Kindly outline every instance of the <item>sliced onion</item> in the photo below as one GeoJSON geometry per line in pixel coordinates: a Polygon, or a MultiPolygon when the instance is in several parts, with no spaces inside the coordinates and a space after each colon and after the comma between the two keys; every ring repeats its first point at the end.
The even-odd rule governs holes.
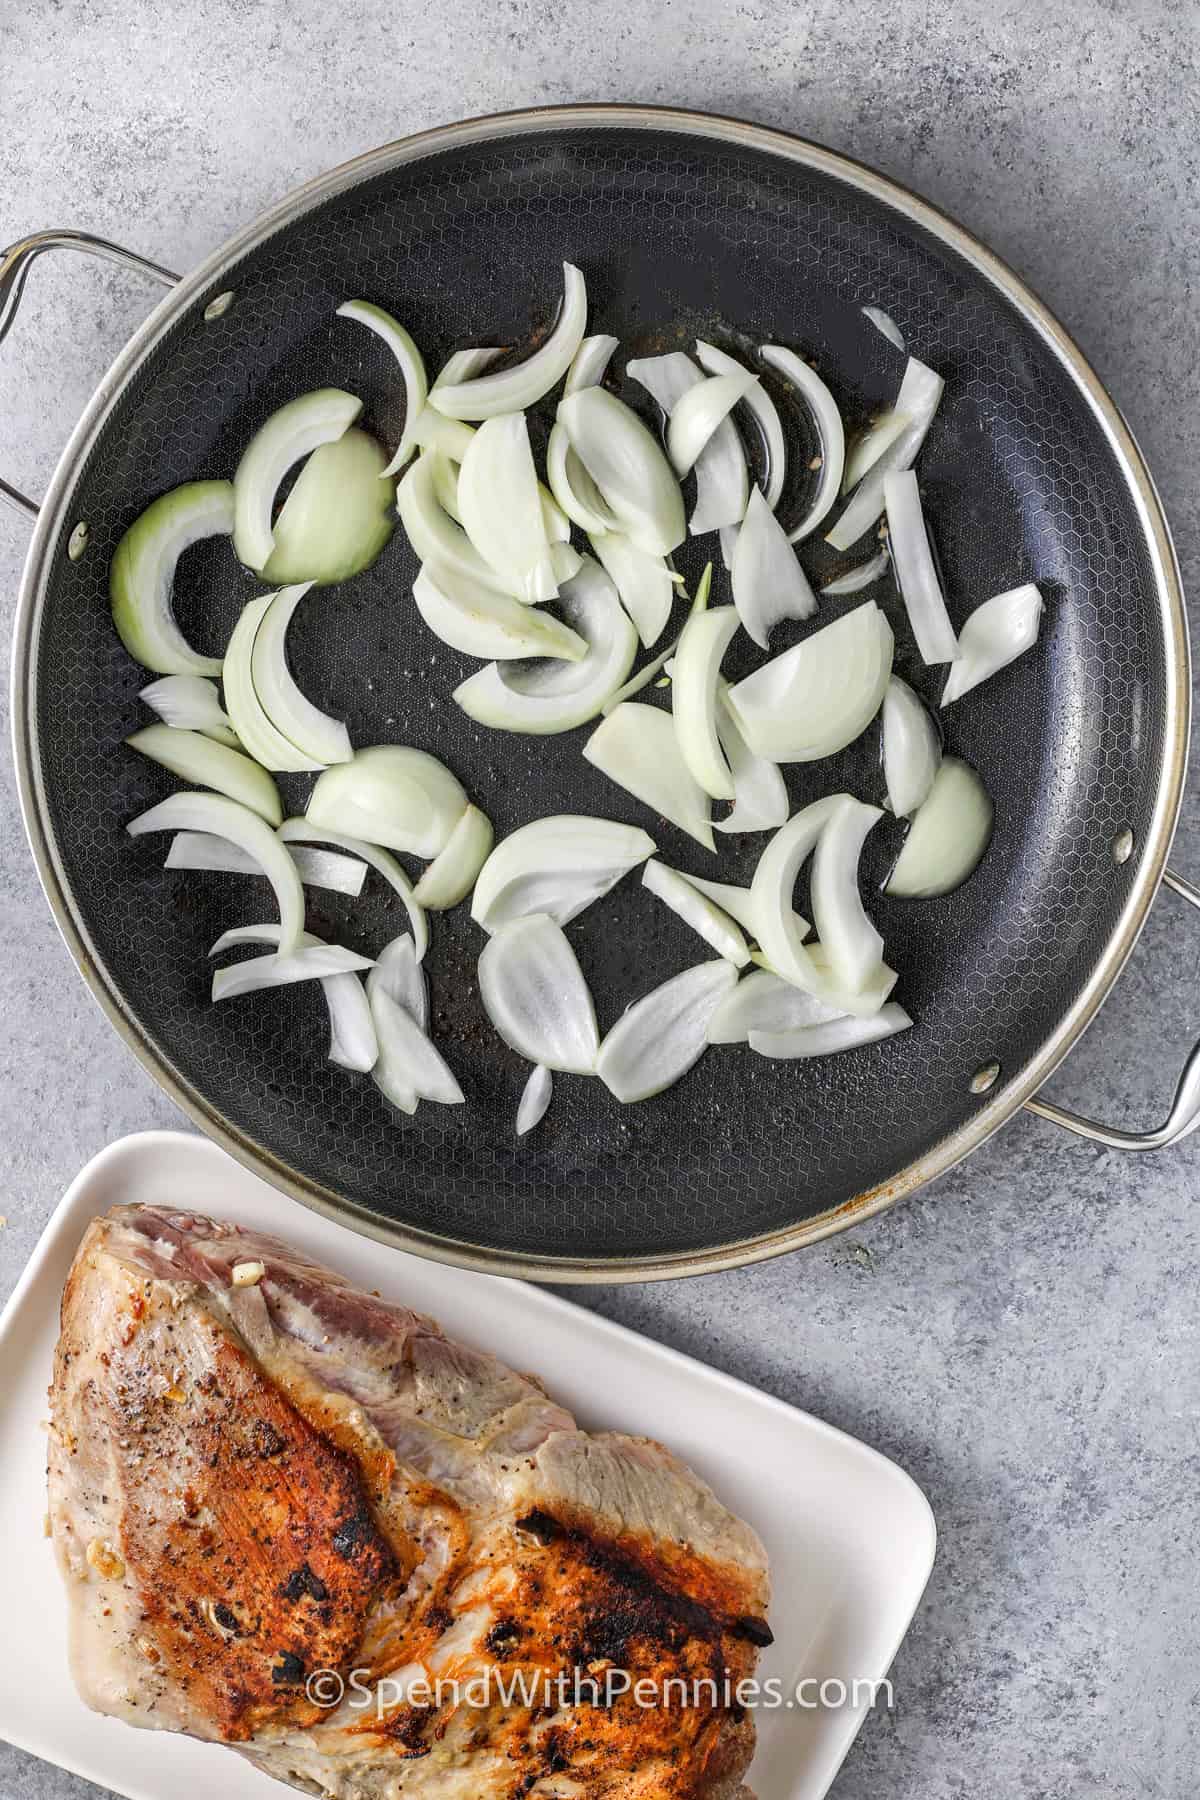
{"type": "Polygon", "coordinates": [[[758,968],[746,975],[718,1006],[709,1022],[708,1039],[710,1044],[739,1044],[748,1042],[751,1032],[768,1033],[789,1032],[845,1016],[816,996],[794,986],[768,970],[758,968]]]}
{"type": "Polygon", "coordinates": [[[855,488],[882,455],[913,423],[911,414],[891,408],[882,413],[863,431],[858,434],[848,449],[842,483],[842,494],[846,495],[855,488]]]}
{"type": "Polygon", "coordinates": [[[817,610],[816,598],[788,538],[763,494],[756,487],[750,497],[737,538],[732,567],[732,592],[738,615],[748,634],[761,648],[767,649],[771,632],[782,620],[810,618],[817,610]]]}
{"type": "Polygon", "coordinates": [[[535,913],[546,915],[559,925],[566,925],[594,901],[607,894],[626,873],[655,852],[654,841],[642,830],[604,819],[574,815],[557,815],[533,821],[509,835],[492,851],[475,884],[471,913],[476,922],[490,934],[515,919],[535,913]]]}
{"type": "Polygon", "coordinates": [[[736,372],[703,378],[681,396],[671,411],[667,434],[668,453],[676,474],[682,477],[690,471],[717,428],[737,404],[759,385],[757,375],[736,365],[736,372]]]}
{"type": "Polygon", "coordinates": [[[424,1031],[428,1034],[429,1012],[428,984],[412,937],[405,933],[391,940],[381,953],[367,978],[368,991],[382,988],[393,1002],[404,1009],[424,1031]]]}
{"type": "MultiPolygon", "coordinates": [[[[379,1051],[367,997],[362,984],[354,973],[332,973],[319,977],[329,1013],[331,1032],[329,1061],[358,1072],[368,1072],[374,1065],[379,1051]]],[[[235,944],[262,942],[279,944],[280,927],[272,924],[254,924],[226,932],[213,947],[210,956],[235,944]]],[[[321,947],[321,940],[304,931],[300,941],[301,953],[321,947]]],[[[254,959],[255,963],[275,963],[279,958],[254,959]]],[[[255,965],[241,964],[242,968],[255,965]]]]}
{"type": "Polygon", "coordinates": [[[404,870],[394,857],[374,843],[335,828],[316,826],[311,818],[290,818],[279,827],[279,838],[286,844],[322,842],[333,844],[357,857],[374,869],[388,884],[401,900],[411,923],[418,961],[424,957],[428,944],[428,926],[423,908],[416,898],[413,886],[404,870]]]}
{"type": "MultiPolygon", "coordinates": [[[[689,524],[689,532],[696,536],[713,529],[731,530],[743,517],[750,487],[745,452],[731,417],[721,421],[698,456],[693,471],[696,481],[696,502],[689,524]]],[[[626,364],[626,374],[646,389],[668,418],[681,396],[704,381],[704,375],[684,352],[674,352],[655,357],[636,360],[626,364]]]]}
{"type": "Polygon", "coordinates": [[[571,533],[571,525],[567,516],[559,506],[552,494],[542,483],[538,482],[538,490],[543,529],[551,549],[558,545],[569,544],[571,533]]]}
{"type": "Polygon", "coordinates": [[[469,805],[455,827],[445,847],[423,873],[415,891],[416,902],[430,910],[443,911],[458,905],[471,891],[494,843],[494,832],[490,820],[475,806],[469,805]]]}
{"type": "Polygon", "coordinates": [[[557,588],[549,562],[549,543],[524,413],[488,417],[476,432],[460,467],[458,485],[458,512],[471,544],[501,579],[509,591],[530,602],[554,598],[557,588]]]}
{"type": "Polygon", "coordinates": [[[193,731],[155,723],[126,738],[127,745],[192,785],[213,789],[257,813],[271,825],[278,825],[283,815],[276,785],[262,767],[240,752],[193,731]]]}
{"type": "Polygon", "coordinates": [[[707,1047],[707,1029],[714,1010],[737,982],[737,972],[730,962],[722,958],[687,969],[632,1005],[605,1037],[596,1060],[596,1072],[617,1099],[627,1104],[640,1101],[665,1091],[693,1067],[707,1047]]]}
{"type": "Polygon", "coordinates": [[[390,1006],[375,1004],[379,996],[404,1013],[427,1037],[429,1008],[428,987],[411,938],[404,933],[387,945],[366,979],[366,995],[373,1020],[377,1015],[382,1018],[389,1054],[382,1052],[374,1072],[375,1084],[390,1102],[410,1116],[417,1110],[418,1098],[412,1077],[410,1046],[411,1034],[396,1025],[390,1006]]]}
{"type": "Polygon", "coordinates": [[[501,660],[542,656],[580,662],[589,651],[586,640],[549,614],[471,579],[460,570],[425,564],[418,573],[412,595],[426,625],[443,642],[465,654],[481,658],[501,660]]]}
{"type": "Polygon", "coordinates": [[[944,757],[927,798],[914,816],[899,856],[884,889],[893,897],[921,899],[944,895],[959,887],[976,868],[988,846],[992,833],[994,809],[986,788],[976,771],[956,757],[944,757]]]}
{"type": "MultiPolygon", "coordinates": [[[[323,980],[340,975],[352,975],[371,966],[371,960],[341,946],[327,944],[305,933],[301,947],[291,954],[281,953],[253,958],[213,972],[211,996],[214,1003],[264,989],[288,985],[310,980],[323,980]]],[[[243,940],[239,929],[224,933],[213,946],[210,955],[215,955],[243,940]]],[[[279,928],[271,927],[277,937],[279,928]]]]}
{"type": "Polygon", "coordinates": [[[550,546],[550,566],[553,579],[559,590],[567,582],[573,580],[582,571],[584,558],[567,542],[552,542],[550,546]]]}
{"type": "Polygon", "coordinates": [[[719,955],[738,967],[744,967],[750,960],[750,953],[745,939],[734,920],[684,875],[652,859],[643,868],[642,885],[661,900],[712,947],[719,955]]]}
{"type": "Polygon", "coordinates": [[[404,384],[406,397],[404,430],[394,455],[383,472],[387,477],[396,474],[409,459],[415,447],[413,431],[416,421],[426,403],[428,386],[424,361],[416,344],[406,329],[382,308],[366,301],[354,300],[337,307],[337,315],[360,323],[380,337],[396,358],[404,384]]]}
{"type": "Polygon", "coordinates": [[[315,581],[323,586],[350,578],[373,564],[393,534],[394,481],[385,474],[386,454],[376,440],[353,426],[334,441],[319,446],[306,461],[274,524],[274,547],[262,571],[262,578],[273,585],[315,581]]]}
{"type": "Polygon", "coordinates": [[[794,543],[808,537],[826,517],[838,495],[842,479],[845,456],[845,434],[840,412],[830,390],[814,369],[793,351],[777,345],[768,345],[761,348],[762,359],[795,387],[812,411],[821,447],[821,466],[816,495],[810,508],[799,524],[788,533],[789,540],[794,543]]]}
{"type": "Polygon", "coordinates": [[[642,643],[649,649],[656,642],[667,622],[676,593],[677,581],[662,557],[645,551],[629,538],[618,532],[605,532],[590,536],[591,546],[616,586],[621,602],[636,627],[642,643]]]}
{"type": "Polygon", "coordinates": [[[221,706],[215,682],[202,676],[177,674],[165,676],[141,690],[139,698],[158,715],[164,724],[173,728],[197,731],[219,743],[238,749],[240,745],[231,722],[221,706]]]}
{"type": "Polygon", "coordinates": [[[551,1069],[592,1074],[599,1042],[592,998],[573,951],[560,926],[545,914],[535,914],[508,922],[491,937],[480,956],[478,969],[480,996],[490,1019],[504,1042],[520,1054],[551,1069]]]}
{"type": "MultiPolygon", "coordinates": [[[[675,872],[709,898],[724,912],[741,925],[751,938],[757,940],[759,934],[751,889],[715,881],[678,870],[675,872]]],[[[797,928],[802,938],[810,928],[807,921],[797,918],[797,928]]]]}
{"type": "Polygon", "coordinates": [[[475,420],[521,412],[539,402],[568,370],[583,339],[587,314],[587,297],[584,279],[578,268],[564,262],[564,298],[555,329],[536,352],[524,362],[506,370],[455,383],[436,381],[430,395],[431,403],[447,416],[475,420]]]}
{"type": "Polygon", "coordinates": [[[918,650],[925,664],[952,662],[958,654],[958,642],[948,614],[931,547],[920,498],[916,475],[910,469],[887,474],[884,478],[884,494],[891,551],[901,594],[918,650]]]}
{"type": "Polygon", "coordinates": [[[272,724],[295,746],[320,765],[349,762],[354,752],[345,724],[320,711],[300,690],[286,665],[286,634],[292,618],[310,583],[281,589],[274,597],[255,634],[251,659],[251,677],[255,693],[272,724]]]}
{"type": "Polygon", "coordinates": [[[437,450],[428,452],[432,475],[432,489],[438,505],[449,518],[461,526],[462,522],[458,502],[458,485],[459,465],[437,450]]]}
{"type": "Polygon", "coordinates": [[[859,890],[858,868],[866,836],[883,815],[881,810],[844,795],[818,836],[811,877],[811,904],[817,933],[828,960],[833,985],[853,992],[862,989],[883,958],[883,938],[866,913],[859,890]]]}
{"type": "Polygon", "coordinates": [[[854,990],[839,986],[833,976],[826,947],[816,939],[804,945],[818,979],[813,995],[840,1013],[863,1017],[876,1013],[890,996],[898,978],[897,972],[881,961],[874,965],[862,986],[854,990]]]}
{"type": "MultiPolygon", "coordinates": [[[[437,451],[423,454],[414,462],[400,482],[396,498],[398,512],[414,551],[422,563],[435,565],[502,592],[513,593],[513,589],[490,566],[475,548],[466,533],[442,505],[438,493],[439,468],[444,472],[452,467],[437,451]]],[[[521,592],[512,595],[521,600],[521,592]]]]}
{"type": "Polygon", "coordinates": [[[673,471],[658,443],[634,412],[602,387],[587,387],[567,396],[559,404],[557,415],[574,449],[627,534],[651,554],[667,555],[683,541],[686,531],[682,494],[673,471]]]}
{"type": "Polygon", "coordinates": [[[413,424],[413,442],[424,452],[436,453],[453,464],[461,464],[475,435],[474,428],[464,422],[445,417],[427,404],[413,424]]]}
{"type": "Polygon", "coordinates": [[[569,394],[581,388],[599,384],[604,378],[613,355],[618,347],[619,339],[606,333],[583,338],[567,372],[564,384],[564,393],[569,394]]]}
{"type": "MultiPolygon", "coordinates": [[[[762,434],[766,457],[766,480],[764,492],[768,506],[775,509],[782,494],[787,466],[785,438],[777,409],[765,388],[759,382],[744,394],[745,404],[754,417],[762,434]]],[[[734,374],[743,368],[736,359],[711,344],[699,340],[696,345],[698,360],[711,375],[734,374]]]]}
{"type": "Polygon", "coordinates": [[[457,687],[453,698],[469,717],[492,728],[532,734],[549,734],[569,730],[593,718],[628,675],[637,651],[637,632],[621,606],[611,580],[597,564],[584,557],[580,572],[560,587],[560,604],[569,625],[588,643],[587,655],[576,663],[543,660],[529,663],[493,663],[457,687]]]}
{"type": "Polygon", "coordinates": [[[719,536],[719,541],[723,566],[731,573],[736,552],[736,545],[740,527],[734,524],[720,527],[719,536]]]}
{"type": "Polygon", "coordinates": [[[783,978],[811,992],[820,991],[821,977],[802,941],[805,922],[793,911],[792,896],[801,867],[815,849],[823,830],[848,796],[834,795],[811,804],[798,813],[775,835],[760,858],[751,887],[751,902],[759,944],[771,968],[783,978]]]}
{"type": "Polygon", "coordinates": [[[195,831],[223,837],[247,852],[261,868],[275,892],[280,912],[280,952],[289,954],[298,948],[304,926],[305,902],[301,878],[283,842],[261,817],[233,800],[208,793],[176,793],[133,820],[126,828],[131,837],[155,831],[195,831]]]}
{"type": "Polygon", "coordinates": [[[776,762],[810,761],[836,753],[860,735],[878,711],[892,670],[893,638],[887,620],[874,602],[865,602],[773,659],[729,689],[730,705],[739,728],[754,752],[776,762]]]}
{"type": "Polygon", "coordinates": [[[727,606],[692,613],[681,634],[672,672],[672,709],[679,747],[686,765],[702,789],[713,798],[734,800],[736,787],[720,743],[717,724],[717,690],[721,663],[739,622],[736,609],[727,606]]]}
{"type": "Polygon", "coordinates": [[[681,828],[709,850],[715,850],[710,819],[710,800],[684,761],[671,715],[639,702],[623,702],[599,725],[582,749],[585,759],[655,812],[681,828]]]}
{"type": "Polygon", "coordinates": [[[1037,585],[1030,583],[996,596],[977,607],[967,620],[959,636],[959,654],[949,671],[941,702],[944,707],[987,679],[1028,650],[1038,639],[1044,603],[1037,585]]]}
{"type": "MultiPolygon", "coordinates": [[[[656,657],[646,664],[618,689],[604,704],[602,711],[605,717],[622,702],[641,691],[672,662],[679,641],[677,637],[656,657]]],[[[693,611],[703,610],[707,605],[711,589],[712,575],[712,562],[705,565],[691,605],[693,611]]],[[[658,686],[669,685],[659,681],[658,686]]]]}
{"type": "Polygon", "coordinates": [[[506,353],[504,347],[470,347],[451,354],[433,384],[434,390],[473,380],[495,361],[506,353]]]}
{"type": "Polygon", "coordinates": [[[910,1027],[913,1022],[905,1010],[896,1003],[889,1003],[869,1017],[846,1017],[783,1032],[752,1031],[749,1038],[750,1048],[764,1057],[787,1060],[829,1055],[886,1039],[910,1027]]]}
{"type": "Polygon", "coordinates": [[[860,591],[878,579],[886,572],[890,560],[887,548],[883,547],[864,563],[822,586],[820,590],[822,596],[833,597],[847,595],[860,591]]]}
{"type": "Polygon", "coordinates": [[[374,844],[432,860],[442,851],[470,802],[462,786],[440,761],[424,751],[387,743],[357,751],[351,762],[327,769],[315,783],[306,813],[308,824],[348,831],[374,844]]]}
{"type": "MultiPolygon", "coordinates": [[[[944,388],[942,379],[918,360],[910,357],[896,402],[895,415],[907,417],[907,423],[868,463],[867,470],[834,528],[825,537],[833,548],[844,552],[875,525],[884,509],[884,481],[888,473],[909,469],[920,450],[938,408],[944,388]]],[[[886,417],[868,433],[859,449],[869,451],[892,426],[886,417]]]]}
{"type": "Polygon", "coordinates": [[[173,613],[172,594],[178,560],[196,541],[233,532],[235,514],[233,485],[223,480],[188,483],[156,499],[124,534],[117,547],[110,570],[110,598],[114,625],[126,650],[136,661],[162,675],[218,676],[222,659],[202,656],[191,648],[180,630],[173,613]]]}
{"type": "Polygon", "coordinates": [[[921,805],[931,789],[942,755],[938,730],[928,710],[907,684],[894,675],[889,682],[883,703],[882,722],[883,763],[889,804],[898,818],[910,816],[921,805]]]}
{"type": "Polygon", "coordinates": [[[357,420],[363,405],[356,397],[336,388],[324,388],[301,396],[276,411],[252,438],[240,460],[234,478],[234,548],[242,562],[255,571],[263,570],[275,546],[272,519],[276,495],[283,478],[294,464],[321,445],[338,439],[357,420]]]}
{"type": "Polygon", "coordinates": [[[226,707],[238,736],[247,753],[265,768],[278,771],[306,772],[320,769],[323,765],[291,742],[269,717],[255,688],[253,676],[253,653],[258,632],[276,596],[269,594],[247,603],[230,637],[223,667],[223,685],[226,707]]]}
{"type": "Polygon", "coordinates": [[[863,305],[860,310],[863,314],[889,342],[903,354],[906,350],[905,339],[899,327],[887,312],[875,305],[863,305]]]}
{"type": "MultiPolygon", "coordinates": [[[[263,872],[259,864],[242,850],[224,840],[202,833],[180,832],[173,838],[164,864],[165,868],[207,872],[220,872],[261,876],[263,872]]],[[[361,892],[367,869],[366,863],[357,858],[297,846],[290,852],[305,886],[313,886],[355,897],[361,892]]]]}
{"type": "Polygon", "coordinates": [[[524,1136],[541,1122],[552,1100],[553,1084],[551,1071],[541,1063],[534,1066],[524,1088],[518,1108],[516,1122],[516,1136],[524,1136]]]}
{"type": "Polygon", "coordinates": [[[714,821],[714,829],[727,834],[740,834],[777,829],[785,823],[788,816],[789,802],[785,783],[777,764],[753,752],[744,739],[729,705],[727,684],[719,682],[717,692],[717,733],[728,764],[734,787],[734,807],[725,819],[714,821]]]}
{"type": "Polygon", "coordinates": [[[465,1098],[458,1082],[442,1056],[421,1027],[404,1007],[396,1003],[384,987],[377,985],[368,995],[379,1046],[379,1058],[372,1073],[377,1085],[385,1097],[406,1112],[415,1111],[417,1102],[423,1099],[439,1104],[463,1104],[465,1098]]]}
{"type": "Polygon", "coordinates": [[[556,421],[549,436],[546,462],[548,482],[557,504],[573,523],[590,535],[612,531],[619,523],[572,447],[565,429],[556,421]]]}

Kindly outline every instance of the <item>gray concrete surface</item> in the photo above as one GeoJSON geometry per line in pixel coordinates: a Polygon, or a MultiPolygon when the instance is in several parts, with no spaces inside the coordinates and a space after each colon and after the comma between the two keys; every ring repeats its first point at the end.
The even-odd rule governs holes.
{"type": "MultiPolygon", "coordinates": [[[[1186,578],[1200,575],[1200,226],[1196,9],[1116,0],[888,0],[699,4],[510,0],[484,10],[459,1],[347,0],[340,6],[201,0],[171,10],[134,0],[0,1],[0,237],[61,223],[112,235],[181,270],[297,182],[381,141],[468,113],[576,98],[642,99],[708,108],[794,129],[881,165],[964,219],[1028,277],[1089,350],[1150,454],[1176,533],[1186,578]]],[[[1171,1799],[1195,1794],[1200,1538],[1197,1147],[1135,1161],[1087,1148],[1024,1118],[936,1189],[842,1241],[765,1267],[689,1283],[591,1293],[585,1302],[807,1407],[899,1459],[926,1487],[940,1522],[940,1555],[927,1597],[895,1666],[896,1711],[870,1720],[834,1788],[839,1800],[1171,1799]]],[[[27,858],[6,767],[0,873],[0,1015],[5,1020],[0,1135],[7,1153],[0,1286],[10,1288],[63,1187],[85,1159],[119,1133],[180,1120],[101,1022],[60,946],[27,858]]],[[[44,265],[31,280],[29,314],[0,352],[0,470],[37,493],[99,372],[142,315],[145,290],[102,269],[44,265]]],[[[1115,1119],[1148,1124],[1160,1113],[1200,1018],[1198,923],[1167,898],[1103,1018],[1054,1085],[1061,1096],[1115,1119]]],[[[87,1786],[0,1746],[0,1795],[74,1800],[87,1786]]],[[[0,594],[8,620],[24,550],[24,529],[0,513],[0,594]]],[[[1200,806],[1186,802],[1176,862],[1200,872],[1200,806]]]]}

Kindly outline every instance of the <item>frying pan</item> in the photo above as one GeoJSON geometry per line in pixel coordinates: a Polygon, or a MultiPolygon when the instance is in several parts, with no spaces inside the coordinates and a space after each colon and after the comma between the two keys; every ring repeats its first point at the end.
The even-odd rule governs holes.
{"type": "MultiPolygon", "coordinates": [[[[1089,1123],[1032,1097],[1096,1012],[1126,959],[1163,878],[1198,905],[1200,894],[1164,870],[1184,781],[1190,695],[1184,604],[1169,535],[1148,471],[1118,411],[1069,337],[1017,278],[963,229],[888,179],[813,144],[732,120],[641,107],[579,106],[476,120],[398,142],[310,183],[183,279],[93,239],[79,246],[134,264],[172,288],[106,376],[68,445],[40,510],[6,490],[37,517],[19,602],[14,677],[15,747],[27,830],[51,907],[86,980],[123,1038],[177,1102],[236,1157],[299,1200],[410,1250],[481,1268],[566,1281],[653,1278],[743,1263],[812,1241],[873,1213],[954,1165],[1024,1104],[1080,1133],[1132,1150],[1174,1141],[1200,1118],[1200,1065],[1194,1052],[1165,1126],[1146,1138],[1089,1123]],[[993,847],[962,891],[924,904],[872,900],[915,1029],[887,1043],[811,1064],[770,1064],[742,1050],[714,1051],[660,1099],[622,1109],[598,1082],[563,1078],[544,1126],[518,1143],[512,1121],[525,1070],[486,1026],[472,976],[482,938],[463,909],[437,919],[430,961],[435,1031],[470,1100],[397,1120],[370,1083],[329,1066],[322,999],[304,986],[211,1007],[207,950],[221,930],[263,910],[245,878],[163,872],[164,839],[128,840],[123,824],[172,788],[172,780],[123,748],[146,676],[122,651],[109,620],[106,573],[117,539],[152,498],[184,480],[230,474],[249,435],[286,398],[331,382],[362,396],[367,427],[394,443],[403,406],[387,351],[334,312],[346,297],[374,299],[403,318],[433,365],[465,343],[526,344],[551,321],[564,258],[585,269],[593,330],[617,333],[626,356],[709,339],[792,343],[818,364],[852,427],[893,396],[902,364],[859,309],[881,304],[946,380],[946,399],[919,465],[956,624],[990,594],[1034,578],[1048,600],[1040,645],[947,715],[949,744],[981,771],[996,803],[993,847]]],[[[400,531],[371,572],[306,602],[290,644],[300,683],[349,724],[354,742],[405,741],[444,757],[502,832],[550,811],[591,812],[650,824],[666,862],[745,882],[763,839],[727,839],[719,864],[610,785],[579,756],[583,736],[519,739],[471,725],[449,699],[467,664],[426,632],[408,595],[416,564],[400,531]]],[[[630,880],[571,928],[604,1028],[631,999],[705,954],[689,931],[630,880]]],[[[193,550],[179,585],[182,626],[201,648],[218,650],[254,584],[222,541],[193,550]]],[[[393,905],[369,887],[358,903],[313,896],[311,928],[372,953],[402,926],[393,905]]],[[[837,788],[879,797],[878,737],[874,729],[835,760],[786,772],[795,805],[837,788]]],[[[32,257],[77,235],[49,233],[13,248],[0,267],[9,322],[32,257]]],[[[892,600],[901,674],[937,703],[892,600]]],[[[879,883],[900,838],[893,824],[875,831],[866,881],[879,883]]],[[[818,578],[838,565],[819,543],[804,552],[818,578]]],[[[691,544],[682,567],[693,580],[708,547],[691,544]]],[[[287,804],[304,806],[303,780],[283,778],[287,804]]]]}

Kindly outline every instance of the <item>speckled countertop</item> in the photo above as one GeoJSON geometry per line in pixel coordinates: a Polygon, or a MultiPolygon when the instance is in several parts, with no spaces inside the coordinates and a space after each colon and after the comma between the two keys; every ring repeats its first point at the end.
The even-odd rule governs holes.
{"type": "MultiPolygon", "coordinates": [[[[814,137],[892,172],[972,226],[1029,279],[1087,349],[1140,438],[1161,486],[1187,579],[1200,573],[1200,261],[1199,14],[1188,6],[1110,0],[875,0],[643,6],[630,0],[507,0],[486,9],[447,0],[433,14],[409,0],[352,0],[333,6],[205,0],[172,10],[134,0],[72,0],[27,7],[0,0],[0,239],[50,225],[84,226],[183,270],[299,181],[393,136],[468,114],[565,99],[643,99],[743,115],[814,137]]],[[[840,1241],[760,1268],[675,1285],[591,1291],[584,1302],[810,1409],[899,1459],[927,1489],[940,1525],[940,1554],[927,1596],[894,1668],[896,1710],[871,1717],[834,1789],[839,1800],[1171,1799],[1195,1794],[1200,1532],[1198,1143],[1138,1161],[1086,1147],[1025,1116],[934,1190],[840,1241]]],[[[71,968],[36,884],[4,767],[0,996],[6,1046],[0,1116],[6,1166],[0,1288],[11,1288],[61,1191],[85,1159],[122,1132],[183,1122],[112,1036],[71,968]]],[[[0,354],[0,473],[37,493],[100,371],[143,315],[146,290],[101,266],[44,264],[31,280],[28,311],[0,354]]],[[[1056,1095],[1115,1121],[1146,1125],[1159,1117],[1200,1020],[1199,923],[1167,897],[1101,1020],[1054,1083],[1056,1095]]],[[[0,1795],[51,1800],[96,1790],[0,1745],[0,1795]]],[[[11,614],[26,538],[16,517],[0,512],[0,595],[11,614]]],[[[1200,872],[1200,808],[1187,798],[1174,861],[1184,874],[1200,872]]]]}

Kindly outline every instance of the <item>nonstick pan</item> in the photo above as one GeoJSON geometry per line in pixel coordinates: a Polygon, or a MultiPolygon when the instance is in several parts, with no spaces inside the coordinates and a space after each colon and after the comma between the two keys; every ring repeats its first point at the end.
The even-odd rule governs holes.
{"type": "MultiPolygon", "coordinates": [[[[1197,1122],[1197,1074],[1189,1067],[1166,1126],[1145,1140],[1075,1119],[1032,1097],[1098,1009],[1131,948],[1163,876],[1184,780],[1190,697],[1185,612],[1168,532],[1147,470],[1113,403],[1064,331],[1016,277],[959,226],[883,177],[812,144],[735,121],[636,107],[576,107],[471,121],[390,145],[308,185],[182,280],[141,264],[172,288],[105,378],[66,450],[37,519],[19,606],[15,663],[15,749],[29,835],[51,905],[78,965],[123,1038],[179,1104],[236,1157],[300,1200],[409,1249],[477,1267],[562,1280],[645,1278],[725,1267],[809,1242],[879,1209],[955,1164],[1024,1104],[1088,1134],[1135,1149],[1173,1140],[1197,1122]],[[370,1082],[329,1066],[322,997],[301,987],[211,1007],[207,951],[221,929],[264,911],[245,879],[163,871],[164,839],[128,840],[123,825],[174,785],[121,744],[144,718],[136,696],[147,677],[122,651],[108,617],[107,568],[119,536],[152,498],[186,479],[230,475],[250,434],[286,398],[330,382],[362,395],[367,426],[394,443],[403,406],[388,353],[334,311],[349,296],[377,301],[403,318],[433,365],[465,343],[525,344],[551,322],[564,258],[586,272],[593,330],[617,333],[626,356],[708,339],[792,343],[827,375],[851,428],[894,395],[902,361],[859,310],[883,305],[946,380],[946,401],[919,465],[956,623],[990,594],[1034,578],[1048,601],[1039,647],[947,715],[951,747],[980,769],[996,801],[996,835],[984,863],[960,893],[924,904],[872,901],[915,1029],[885,1044],[802,1066],[715,1050],[662,1098],[623,1109],[598,1082],[564,1078],[543,1128],[518,1143],[512,1125],[525,1071],[485,1023],[472,977],[482,938],[463,909],[437,920],[430,958],[435,1030],[470,1102],[398,1120],[370,1082]]],[[[429,636],[409,597],[416,564],[400,530],[372,571],[305,604],[291,644],[297,677],[365,743],[402,740],[443,756],[503,832],[549,811],[594,812],[650,824],[666,861],[703,874],[706,854],[613,788],[579,756],[583,735],[523,740],[471,726],[449,698],[467,663],[429,636]]],[[[688,931],[630,880],[571,928],[604,1027],[632,999],[704,953],[688,931]]],[[[202,648],[218,650],[254,584],[221,542],[191,552],[179,600],[184,628],[202,648]]],[[[313,898],[310,928],[373,953],[401,926],[395,908],[369,886],[359,903],[313,898]]],[[[837,787],[880,796],[875,729],[836,760],[787,772],[796,805],[837,787]]],[[[10,317],[31,257],[71,233],[17,245],[0,270],[10,317]]],[[[708,871],[745,881],[764,840],[739,838],[708,871]]],[[[901,674],[937,701],[892,601],[901,674]]],[[[881,827],[867,878],[877,884],[900,838],[881,827]]],[[[818,578],[837,561],[819,544],[804,553],[818,578]]],[[[303,807],[303,781],[284,777],[287,803],[303,807]]],[[[689,545],[682,567],[694,579],[705,551],[689,545]]]]}

